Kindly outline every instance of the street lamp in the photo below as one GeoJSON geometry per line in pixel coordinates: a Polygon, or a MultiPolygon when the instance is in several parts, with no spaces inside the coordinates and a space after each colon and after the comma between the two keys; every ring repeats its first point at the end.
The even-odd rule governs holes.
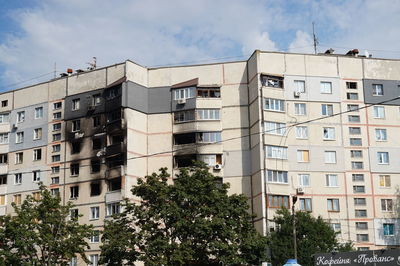
{"type": "Polygon", "coordinates": [[[292,211],[293,229],[293,237],[294,253],[294,257],[296,261],[297,259],[297,247],[296,230],[295,212],[295,203],[296,203],[298,198],[296,197],[298,196],[294,195],[292,197],[292,211]]]}

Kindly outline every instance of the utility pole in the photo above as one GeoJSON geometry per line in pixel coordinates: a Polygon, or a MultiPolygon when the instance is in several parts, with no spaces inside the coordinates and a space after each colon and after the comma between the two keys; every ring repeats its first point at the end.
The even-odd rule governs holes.
{"type": "Polygon", "coordinates": [[[294,255],[294,259],[298,260],[297,259],[297,246],[296,229],[295,212],[295,204],[297,201],[297,196],[293,195],[295,196],[292,196],[292,211],[293,229],[293,237],[294,255]]]}
{"type": "Polygon", "coordinates": [[[318,41],[316,37],[314,27],[315,23],[313,22],[312,21],[313,35],[313,39],[314,53],[317,54],[317,47],[318,41]]]}

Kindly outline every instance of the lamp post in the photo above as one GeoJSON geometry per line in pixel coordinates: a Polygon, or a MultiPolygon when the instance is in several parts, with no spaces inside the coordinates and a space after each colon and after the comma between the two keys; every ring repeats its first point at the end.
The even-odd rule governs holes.
{"type": "Polygon", "coordinates": [[[294,253],[294,257],[296,261],[297,259],[297,246],[296,229],[295,212],[295,204],[297,201],[297,196],[295,195],[293,196],[292,197],[292,211],[293,229],[293,237],[294,253]]]}

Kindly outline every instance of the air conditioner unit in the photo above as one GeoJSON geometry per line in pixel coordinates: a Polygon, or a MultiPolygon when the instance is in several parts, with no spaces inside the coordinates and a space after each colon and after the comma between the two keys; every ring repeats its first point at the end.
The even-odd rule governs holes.
{"type": "Polygon", "coordinates": [[[179,104],[185,104],[186,103],[186,99],[185,98],[183,99],[178,99],[177,102],[179,104]]]}
{"type": "Polygon", "coordinates": [[[300,97],[301,92],[297,91],[294,91],[294,97],[296,97],[296,98],[300,97]]]}
{"type": "Polygon", "coordinates": [[[215,164],[213,168],[215,170],[221,170],[222,169],[222,165],[220,164],[215,164]]]}
{"type": "Polygon", "coordinates": [[[298,195],[299,194],[304,194],[305,192],[305,191],[304,187],[298,187],[296,191],[298,195]]]}

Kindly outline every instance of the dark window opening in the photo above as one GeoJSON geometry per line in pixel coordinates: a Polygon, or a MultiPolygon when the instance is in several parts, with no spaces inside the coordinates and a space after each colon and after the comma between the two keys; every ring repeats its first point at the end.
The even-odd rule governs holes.
{"type": "Polygon", "coordinates": [[[110,168],[119,166],[124,164],[124,159],[123,155],[117,155],[119,156],[115,156],[108,158],[107,159],[107,166],[110,167],[110,168]]]}
{"type": "Polygon", "coordinates": [[[7,184],[7,175],[1,175],[0,178],[0,185],[4,185],[7,184]]]}
{"type": "Polygon", "coordinates": [[[78,176],[79,174],[79,164],[77,163],[75,164],[71,164],[70,167],[71,176],[78,176]]]}
{"type": "Polygon", "coordinates": [[[119,87],[112,87],[114,88],[109,88],[105,93],[107,100],[109,100],[115,98],[120,95],[119,87]]]}
{"type": "Polygon", "coordinates": [[[197,88],[197,97],[208,98],[220,98],[220,88],[197,88]]]}
{"type": "Polygon", "coordinates": [[[186,133],[184,134],[175,134],[174,137],[174,144],[177,145],[188,144],[197,142],[196,141],[196,133],[186,133]]]}
{"type": "Polygon", "coordinates": [[[100,172],[101,166],[101,162],[98,160],[92,160],[91,163],[91,171],[92,173],[96,173],[100,172]]]}
{"type": "Polygon", "coordinates": [[[357,82],[346,82],[346,85],[347,89],[357,89],[357,82]]]}
{"type": "Polygon", "coordinates": [[[8,100],[4,100],[2,101],[1,102],[1,106],[3,107],[7,107],[8,105],[8,100]]]}
{"type": "Polygon", "coordinates": [[[175,161],[175,167],[179,167],[177,168],[183,167],[187,167],[192,166],[194,161],[196,160],[196,155],[194,154],[190,154],[192,155],[185,155],[175,156],[174,163],[175,161]]]}
{"type": "Polygon", "coordinates": [[[90,197],[91,196],[97,196],[101,194],[101,184],[98,182],[94,183],[91,183],[90,187],[91,187],[90,197]]]}
{"type": "Polygon", "coordinates": [[[100,116],[94,116],[93,118],[92,116],[93,122],[93,127],[97,127],[100,126],[101,121],[100,117],[101,118],[100,116]]]}
{"type": "Polygon", "coordinates": [[[112,146],[114,144],[123,143],[124,141],[124,135],[115,135],[111,137],[111,142],[112,146]]]}
{"type": "Polygon", "coordinates": [[[112,122],[118,120],[122,118],[121,113],[121,111],[119,110],[115,111],[114,111],[108,114],[107,118],[107,122],[112,122]]]}
{"type": "Polygon", "coordinates": [[[119,178],[117,178],[110,180],[108,185],[109,185],[108,189],[110,190],[108,191],[114,191],[121,190],[122,184],[120,176],[119,178]]]}
{"type": "Polygon", "coordinates": [[[71,209],[70,212],[70,217],[73,219],[78,219],[79,215],[78,209],[71,209]]]}
{"type": "Polygon", "coordinates": [[[262,75],[261,78],[262,85],[264,86],[278,88],[283,88],[283,77],[273,76],[262,75]]]}
{"type": "Polygon", "coordinates": [[[71,145],[71,153],[74,154],[80,153],[81,147],[81,143],[79,142],[72,142],[71,145]]]}
{"type": "Polygon", "coordinates": [[[8,160],[8,154],[0,154],[0,164],[7,164],[8,160]]]}
{"type": "Polygon", "coordinates": [[[96,138],[92,139],[92,144],[93,144],[92,146],[93,150],[101,149],[102,147],[102,139],[100,138],[96,138]]]}

